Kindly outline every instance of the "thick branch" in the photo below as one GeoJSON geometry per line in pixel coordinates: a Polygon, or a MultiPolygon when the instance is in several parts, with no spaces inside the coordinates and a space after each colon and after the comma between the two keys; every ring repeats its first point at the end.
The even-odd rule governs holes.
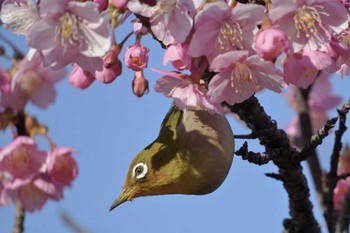
{"type": "Polygon", "coordinates": [[[291,147],[287,136],[285,132],[277,128],[277,124],[266,114],[263,108],[254,96],[243,102],[230,107],[231,111],[237,114],[241,120],[245,121],[249,127],[259,135],[260,142],[265,148],[267,153],[278,150],[281,153],[272,160],[278,166],[280,174],[282,178],[284,187],[288,193],[290,214],[292,218],[290,222],[291,225],[287,231],[290,232],[305,232],[309,233],[316,232],[320,232],[319,225],[314,217],[312,209],[313,207],[309,199],[309,190],[305,176],[302,172],[302,168],[299,162],[295,162],[294,157],[299,154],[291,147]]]}

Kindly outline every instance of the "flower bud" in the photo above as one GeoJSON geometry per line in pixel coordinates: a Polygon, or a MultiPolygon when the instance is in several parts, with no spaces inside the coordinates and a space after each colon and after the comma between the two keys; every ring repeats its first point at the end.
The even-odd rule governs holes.
{"type": "Polygon", "coordinates": [[[69,81],[72,86],[76,88],[85,89],[91,85],[95,79],[93,75],[89,72],[88,71],[84,71],[80,66],[76,65],[75,65],[70,75],[69,76],[69,81]]]}
{"type": "Polygon", "coordinates": [[[136,73],[135,71],[135,76],[133,81],[132,84],[133,93],[138,97],[142,97],[146,92],[147,94],[149,90],[148,85],[148,81],[144,77],[143,71],[137,71],[136,73]]]}
{"type": "Polygon", "coordinates": [[[126,65],[126,66],[135,71],[140,71],[144,69],[147,66],[148,62],[148,49],[145,47],[144,47],[137,44],[132,46],[127,47],[126,53],[125,53],[124,57],[124,61],[126,65]]]}
{"type": "Polygon", "coordinates": [[[122,64],[120,60],[119,59],[109,68],[105,68],[104,66],[102,71],[96,71],[95,74],[95,78],[100,81],[104,83],[110,83],[116,79],[122,72],[122,64]]]}
{"type": "Polygon", "coordinates": [[[118,58],[118,56],[120,52],[120,47],[117,45],[113,45],[104,57],[103,60],[103,66],[108,69],[109,69],[119,61],[118,58]]]}
{"type": "Polygon", "coordinates": [[[290,44],[287,37],[282,31],[275,28],[268,28],[262,30],[257,33],[255,43],[255,48],[258,55],[265,60],[273,60],[277,58],[283,51],[287,52],[290,47],[290,44]]]}

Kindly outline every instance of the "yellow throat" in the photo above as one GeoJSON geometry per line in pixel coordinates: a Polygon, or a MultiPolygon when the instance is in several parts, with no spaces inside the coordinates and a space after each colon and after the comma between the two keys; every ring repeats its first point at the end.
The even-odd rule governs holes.
{"type": "Polygon", "coordinates": [[[112,205],[110,209],[111,210],[123,203],[137,197],[150,195],[173,194],[193,194],[198,195],[210,193],[217,189],[225,179],[229,171],[232,162],[234,150],[234,138],[230,125],[225,117],[217,114],[213,115],[204,110],[187,110],[181,111],[173,104],[162,123],[159,135],[156,140],[144,149],[135,157],[130,166],[122,192],[112,205]]]}

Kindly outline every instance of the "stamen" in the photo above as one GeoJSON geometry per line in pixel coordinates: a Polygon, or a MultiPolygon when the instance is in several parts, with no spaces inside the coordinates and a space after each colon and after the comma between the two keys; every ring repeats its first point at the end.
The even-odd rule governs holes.
{"type": "Polygon", "coordinates": [[[71,14],[67,12],[62,16],[59,18],[59,22],[60,24],[58,29],[56,33],[56,37],[60,36],[62,38],[61,39],[62,47],[65,43],[67,39],[70,44],[74,44],[79,40],[78,31],[78,21],[75,15],[71,14]]]}
{"type": "Polygon", "coordinates": [[[323,11],[321,11],[325,8],[322,6],[312,6],[314,7],[304,5],[303,6],[299,8],[296,12],[294,17],[293,17],[297,31],[297,38],[300,38],[300,33],[304,33],[307,38],[309,38],[312,36],[316,36],[320,41],[320,39],[317,34],[318,33],[317,26],[318,26],[322,29],[326,30],[323,25],[321,17],[321,15],[329,16],[329,14],[323,11]]]}
{"type": "Polygon", "coordinates": [[[243,42],[243,35],[242,30],[240,26],[237,22],[230,20],[224,21],[220,28],[219,35],[216,41],[216,48],[223,52],[231,50],[234,48],[243,49],[242,40],[243,42]]]}
{"type": "Polygon", "coordinates": [[[231,80],[231,88],[233,88],[236,93],[239,92],[240,89],[244,88],[247,84],[248,83],[252,83],[255,85],[257,85],[257,81],[254,76],[251,72],[249,66],[246,64],[238,63],[234,66],[236,67],[231,71],[230,82],[231,80]]]}

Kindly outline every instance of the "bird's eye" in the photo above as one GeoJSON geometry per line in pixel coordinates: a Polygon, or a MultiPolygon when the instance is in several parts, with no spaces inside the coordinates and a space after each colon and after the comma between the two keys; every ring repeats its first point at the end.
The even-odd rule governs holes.
{"type": "Polygon", "coordinates": [[[139,179],[144,178],[147,173],[148,169],[147,165],[143,163],[139,163],[135,165],[133,169],[133,177],[136,177],[134,178],[139,179]]]}

